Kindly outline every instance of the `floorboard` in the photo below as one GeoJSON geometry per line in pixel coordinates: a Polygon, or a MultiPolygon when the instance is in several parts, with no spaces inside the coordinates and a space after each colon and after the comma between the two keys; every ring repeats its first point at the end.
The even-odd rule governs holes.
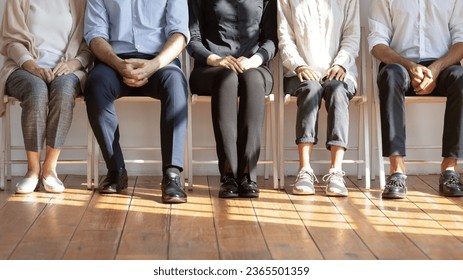
{"type": "Polygon", "coordinates": [[[114,260],[331,260],[459,260],[463,259],[463,199],[438,196],[438,175],[409,176],[407,181],[408,197],[402,200],[382,200],[378,180],[374,181],[370,190],[364,189],[364,182],[353,177],[345,178],[350,193],[348,198],[327,197],[321,184],[317,186],[315,196],[297,196],[292,194],[291,187],[294,177],[285,178],[288,183],[285,190],[273,190],[273,179],[257,178],[261,191],[259,199],[218,199],[220,182],[218,176],[196,176],[194,190],[188,192],[188,204],[163,205],[161,198],[161,176],[129,177],[129,189],[117,195],[103,195],[86,189],[84,176],[68,175],[63,177],[67,190],[62,194],[52,194],[40,191],[25,195],[14,194],[14,186],[20,178],[15,176],[0,193],[0,259],[29,260],[114,260]]]}

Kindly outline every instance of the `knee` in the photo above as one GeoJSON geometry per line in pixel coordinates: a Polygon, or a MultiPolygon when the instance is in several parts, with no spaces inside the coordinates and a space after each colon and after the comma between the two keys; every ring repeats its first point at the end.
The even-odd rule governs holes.
{"type": "Polygon", "coordinates": [[[40,79],[40,81],[34,84],[35,85],[29,84],[28,84],[25,90],[28,94],[24,94],[24,98],[21,102],[21,106],[24,108],[34,108],[39,110],[42,109],[46,109],[48,105],[49,100],[48,93],[48,88],[44,81],[40,79]]]}
{"type": "Polygon", "coordinates": [[[239,78],[237,74],[233,71],[227,68],[222,68],[216,77],[216,80],[214,81],[215,85],[214,87],[219,89],[222,88],[237,88],[239,84],[239,78]]]}
{"type": "Polygon", "coordinates": [[[378,86],[383,87],[381,86],[389,85],[394,83],[398,83],[402,84],[411,82],[407,71],[402,65],[398,64],[387,64],[379,71],[377,80],[378,86]]]}
{"type": "Polygon", "coordinates": [[[321,99],[321,95],[323,91],[323,89],[321,85],[318,81],[304,81],[300,83],[295,92],[296,97],[297,95],[298,104],[300,104],[310,102],[315,102],[319,103],[321,99]]]}
{"type": "Polygon", "coordinates": [[[344,82],[337,80],[326,80],[324,86],[324,92],[325,100],[330,104],[339,104],[337,105],[345,104],[347,105],[349,101],[348,92],[346,85],[344,82]]]}
{"type": "MultiPolygon", "coordinates": [[[[463,89],[463,67],[458,65],[456,65],[448,68],[449,73],[448,78],[449,76],[449,81],[445,84],[449,85],[454,84],[457,88],[462,89],[463,89]]],[[[462,92],[463,95],[463,90],[461,90],[462,92]]]]}

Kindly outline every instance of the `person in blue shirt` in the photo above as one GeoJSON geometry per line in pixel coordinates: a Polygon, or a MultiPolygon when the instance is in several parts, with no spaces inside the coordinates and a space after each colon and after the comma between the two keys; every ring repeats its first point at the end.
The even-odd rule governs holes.
{"type": "Polygon", "coordinates": [[[89,121],[102,152],[108,171],[106,178],[100,183],[99,192],[109,194],[118,193],[127,187],[127,172],[125,168],[124,159],[119,142],[119,133],[118,120],[113,101],[124,96],[148,96],[161,100],[161,147],[163,167],[162,194],[162,203],[182,203],[187,201],[187,196],[180,178],[180,173],[183,169],[184,149],[187,121],[187,82],[181,69],[178,57],[189,40],[187,0],[116,0],[112,1],[96,0],[88,0],[85,18],[84,37],[96,57],[95,65],[89,75],[84,93],[89,121]]]}

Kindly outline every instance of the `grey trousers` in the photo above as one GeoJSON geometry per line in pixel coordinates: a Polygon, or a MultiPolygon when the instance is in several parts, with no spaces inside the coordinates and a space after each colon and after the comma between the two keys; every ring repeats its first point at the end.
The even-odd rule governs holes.
{"type": "Polygon", "coordinates": [[[6,94],[15,98],[21,102],[22,111],[21,116],[21,123],[25,147],[26,151],[40,152],[43,148],[43,145],[46,139],[46,145],[58,150],[64,145],[65,139],[70,128],[73,116],[73,110],[75,103],[75,98],[81,93],[79,78],[73,74],[70,74],[57,77],[49,84],[40,78],[22,69],[18,69],[8,77],[6,85],[6,94]]]}
{"type": "Polygon", "coordinates": [[[325,99],[325,107],[327,111],[327,127],[326,146],[328,151],[332,145],[347,148],[348,142],[349,118],[349,113],[348,109],[349,101],[355,96],[356,90],[354,85],[351,81],[347,80],[345,82],[336,80],[328,80],[322,83],[315,81],[308,81],[300,82],[297,77],[285,78],[284,83],[285,93],[297,96],[296,144],[309,143],[317,144],[318,140],[318,126],[319,112],[322,99],[325,99]]]}

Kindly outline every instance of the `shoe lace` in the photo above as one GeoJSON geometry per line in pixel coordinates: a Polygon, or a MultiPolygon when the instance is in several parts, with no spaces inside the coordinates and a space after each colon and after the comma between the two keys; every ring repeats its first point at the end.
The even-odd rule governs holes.
{"type": "Polygon", "coordinates": [[[307,179],[311,181],[311,183],[317,182],[315,183],[318,183],[319,182],[314,173],[306,170],[301,170],[298,174],[296,180],[297,181],[301,180],[302,179],[307,179]]]}
{"type": "Polygon", "coordinates": [[[323,176],[322,180],[325,182],[335,181],[339,181],[345,184],[344,176],[347,174],[343,171],[333,171],[335,172],[330,172],[330,173],[323,176]]]}
{"type": "Polygon", "coordinates": [[[386,187],[388,188],[395,187],[405,188],[405,185],[402,179],[398,177],[389,177],[388,180],[386,187]]]}
{"type": "Polygon", "coordinates": [[[449,178],[443,183],[447,186],[450,186],[455,185],[460,183],[460,178],[454,175],[451,175],[450,178],[449,178]]]}

